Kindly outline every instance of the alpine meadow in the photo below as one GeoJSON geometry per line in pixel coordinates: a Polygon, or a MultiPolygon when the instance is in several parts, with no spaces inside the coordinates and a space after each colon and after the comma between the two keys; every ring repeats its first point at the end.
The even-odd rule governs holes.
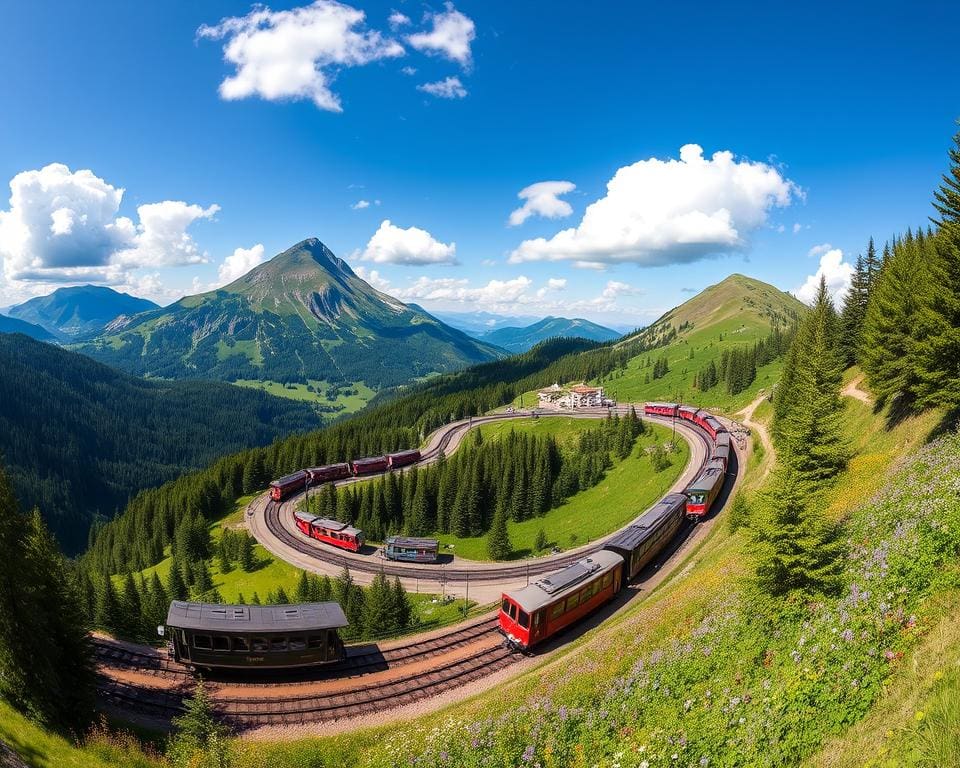
{"type": "Polygon", "coordinates": [[[12,5],[5,14],[0,167],[10,191],[0,204],[0,765],[27,768],[960,768],[960,105],[956,100],[958,6],[924,0],[904,7],[730,5],[654,6],[311,0],[142,5],[96,0],[12,5]],[[908,119],[889,111],[903,93],[913,95],[908,119]]]}

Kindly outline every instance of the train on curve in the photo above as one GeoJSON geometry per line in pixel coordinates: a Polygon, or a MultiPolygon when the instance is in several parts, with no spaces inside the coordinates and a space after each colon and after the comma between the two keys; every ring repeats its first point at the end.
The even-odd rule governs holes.
{"type": "Polygon", "coordinates": [[[710,437],[710,454],[701,471],[682,493],[670,493],[626,528],[606,541],[602,549],[525,587],[502,593],[498,622],[501,631],[511,645],[526,650],[542,643],[578,621],[593,613],[607,603],[672,541],[685,519],[699,521],[708,514],[723,486],[730,457],[730,434],[716,417],[703,410],[671,403],[646,403],[644,414],[684,420],[696,425],[710,437]]]}
{"type": "Polygon", "coordinates": [[[380,456],[355,459],[351,461],[300,470],[270,483],[270,498],[275,501],[282,501],[294,494],[327,482],[377,473],[407,466],[420,461],[421,453],[419,449],[410,449],[380,456]]]}

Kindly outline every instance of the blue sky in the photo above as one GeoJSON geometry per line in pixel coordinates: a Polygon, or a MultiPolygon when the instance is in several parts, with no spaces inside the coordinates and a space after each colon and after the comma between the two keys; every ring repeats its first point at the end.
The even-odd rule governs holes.
{"type": "Polygon", "coordinates": [[[322,1],[254,8],[249,3],[33,3],[8,6],[0,32],[0,183],[16,182],[0,194],[0,307],[70,282],[103,282],[165,302],[212,286],[306,237],[316,236],[384,290],[436,310],[579,315],[624,326],[639,325],[733,271],[796,290],[823,265],[839,293],[847,264],[873,235],[880,239],[926,220],[960,110],[960,61],[953,49],[960,9],[953,3],[811,3],[789,10],[764,3],[690,4],[497,2],[332,4],[322,1]],[[508,226],[522,189],[544,181],[568,182],[569,192],[544,196],[522,224],[508,226]],[[616,190],[606,188],[620,168],[616,190]]]}

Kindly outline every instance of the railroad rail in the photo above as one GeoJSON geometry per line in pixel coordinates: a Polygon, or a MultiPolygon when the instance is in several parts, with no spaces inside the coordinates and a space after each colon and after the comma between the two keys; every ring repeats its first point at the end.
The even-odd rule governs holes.
{"type": "MultiPolygon", "coordinates": [[[[402,564],[371,558],[351,557],[336,551],[314,545],[310,540],[296,534],[285,526],[281,519],[286,504],[297,503],[298,495],[285,502],[267,501],[264,511],[264,519],[267,529],[276,540],[295,552],[336,567],[367,573],[446,583],[485,582],[511,582],[559,569],[602,549],[607,537],[567,553],[533,559],[517,564],[476,568],[402,564]]],[[[441,435],[436,445],[423,454],[424,458],[421,464],[430,461],[446,448],[457,434],[492,421],[521,418],[522,414],[505,414],[475,418],[468,422],[458,422],[441,435]]],[[[711,455],[706,434],[695,428],[692,433],[705,447],[703,459],[697,469],[701,470],[711,455]]],[[[606,412],[577,415],[568,413],[546,414],[542,416],[576,416],[580,418],[605,418],[606,412]]],[[[647,416],[643,417],[658,423],[670,423],[669,419],[647,416]]],[[[357,482],[355,478],[347,482],[357,482]]]]}

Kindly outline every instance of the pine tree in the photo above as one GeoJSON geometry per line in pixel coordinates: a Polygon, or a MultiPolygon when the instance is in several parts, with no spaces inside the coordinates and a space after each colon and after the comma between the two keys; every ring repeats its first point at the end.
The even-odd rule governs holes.
{"type": "Polygon", "coordinates": [[[384,574],[380,572],[374,578],[371,584],[366,591],[363,618],[364,633],[367,638],[374,638],[395,632],[400,628],[394,622],[394,614],[392,610],[393,598],[391,587],[384,574]]]}
{"type": "Polygon", "coordinates": [[[889,250],[885,247],[883,260],[881,261],[877,256],[874,240],[870,237],[867,248],[866,257],[864,261],[864,269],[866,286],[866,299],[869,300],[878,278],[883,264],[887,261],[889,250]]]}
{"type": "Polygon", "coordinates": [[[215,720],[212,705],[201,678],[197,683],[192,696],[184,700],[184,714],[172,720],[177,732],[168,742],[167,755],[173,765],[179,768],[202,766],[225,768],[230,763],[227,748],[227,730],[215,720]]]}
{"type": "Polygon", "coordinates": [[[934,321],[928,316],[923,324],[920,317],[925,293],[929,286],[927,265],[916,242],[912,238],[895,244],[871,291],[864,322],[859,360],[871,389],[881,403],[901,396],[908,404],[916,399],[920,382],[917,347],[917,332],[921,327],[929,325],[934,321]]]}
{"type": "Polygon", "coordinates": [[[839,357],[837,332],[838,320],[826,287],[826,281],[822,278],[813,308],[804,318],[794,344],[798,346],[797,354],[792,363],[796,368],[789,377],[794,396],[789,411],[778,413],[775,433],[782,461],[797,473],[801,480],[813,482],[829,479],[842,469],[847,459],[840,421],[843,407],[840,396],[840,389],[843,367],[839,357]]]}
{"type": "Polygon", "coordinates": [[[239,562],[241,569],[245,572],[251,572],[255,566],[254,547],[254,542],[253,537],[243,531],[240,541],[239,554],[239,562]]]}
{"type": "Polygon", "coordinates": [[[506,515],[499,509],[494,517],[492,526],[488,535],[487,548],[489,556],[494,560],[506,560],[512,552],[512,546],[509,538],[506,515]]]}
{"type": "Polygon", "coordinates": [[[132,574],[127,573],[120,601],[121,609],[120,617],[122,634],[132,639],[139,639],[142,635],[142,618],[143,612],[140,594],[132,574]]]}
{"type": "Polygon", "coordinates": [[[188,588],[184,580],[181,568],[178,562],[174,559],[171,564],[167,579],[166,593],[170,600],[183,601],[188,600],[188,588]]]}
{"type": "Polygon", "coordinates": [[[93,671],[82,604],[73,578],[37,511],[29,518],[22,515],[5,471],[0,467],[0,693],[15,709],[44,724],[64,731],[84,729],[92,715],[93,671]]]}
{"type": "Polygon", "coordinates": [[[824,593],[833,595],[840,586],[844,560],[844,545],[839,527],[828,523],[816,509],[816,497],[812,495],[810,485],[801,481],[800,477],[788,467],[784,467],[775,474],[768,490],[760,495],[761,516],[752,527],[757,557],[756,577],[759,584],[767,593],[779,596],[795,591],[808,594],[824,593]]]}
{"type": "Polygon", "coordinates": [[[394,615],[393,624],[400,630],[406,629],[411,625],[413,616],[413,609],[406,591],[400,581],[399,577],[395,577],[392,588],[392,610],[394,615]]]}
{"type": "Polygon", "coordinates": [[[939,218],[933,221],[939,227],[934,239],[924,239],[918,246],[929,269],[928,289],[921,298],[922,303],[917,331],[917,360],[920,381],[916,389],[920,406],[944,406],[950,409],[960,408],[960,131],[953,137],[954,145],[949,151],[950,167],[935,195],[934,205],[939,218]]]}
{"type": "Polygon", "coordinates": [[[301,571],[297,586],[294,593],[294,601],[298,603],[312,602],[312,590],[311,581],[306,571],[301,571]]]}
{"type": "MultiPolygon", "coordinates": [[[[841,313],[841,351],[846,367],[855,364],[861,344],[863,323],[866,313],[869,285],[869,279],[865,261],[862,255],[857,258],[856,268],[851,280],[851,284],[845,296],[841,313]]],[[[872,249],[872,238],[870,246],[872,249]]]]}
{"type": "Polygon", "coordinates": [[[95,621],[96,625],[111,632],[115,632],[122,628],[122,614],[120,601],[110,576],[106,575],[101,578],[97,591],[97,601],[95,613],[95,621]]]}

